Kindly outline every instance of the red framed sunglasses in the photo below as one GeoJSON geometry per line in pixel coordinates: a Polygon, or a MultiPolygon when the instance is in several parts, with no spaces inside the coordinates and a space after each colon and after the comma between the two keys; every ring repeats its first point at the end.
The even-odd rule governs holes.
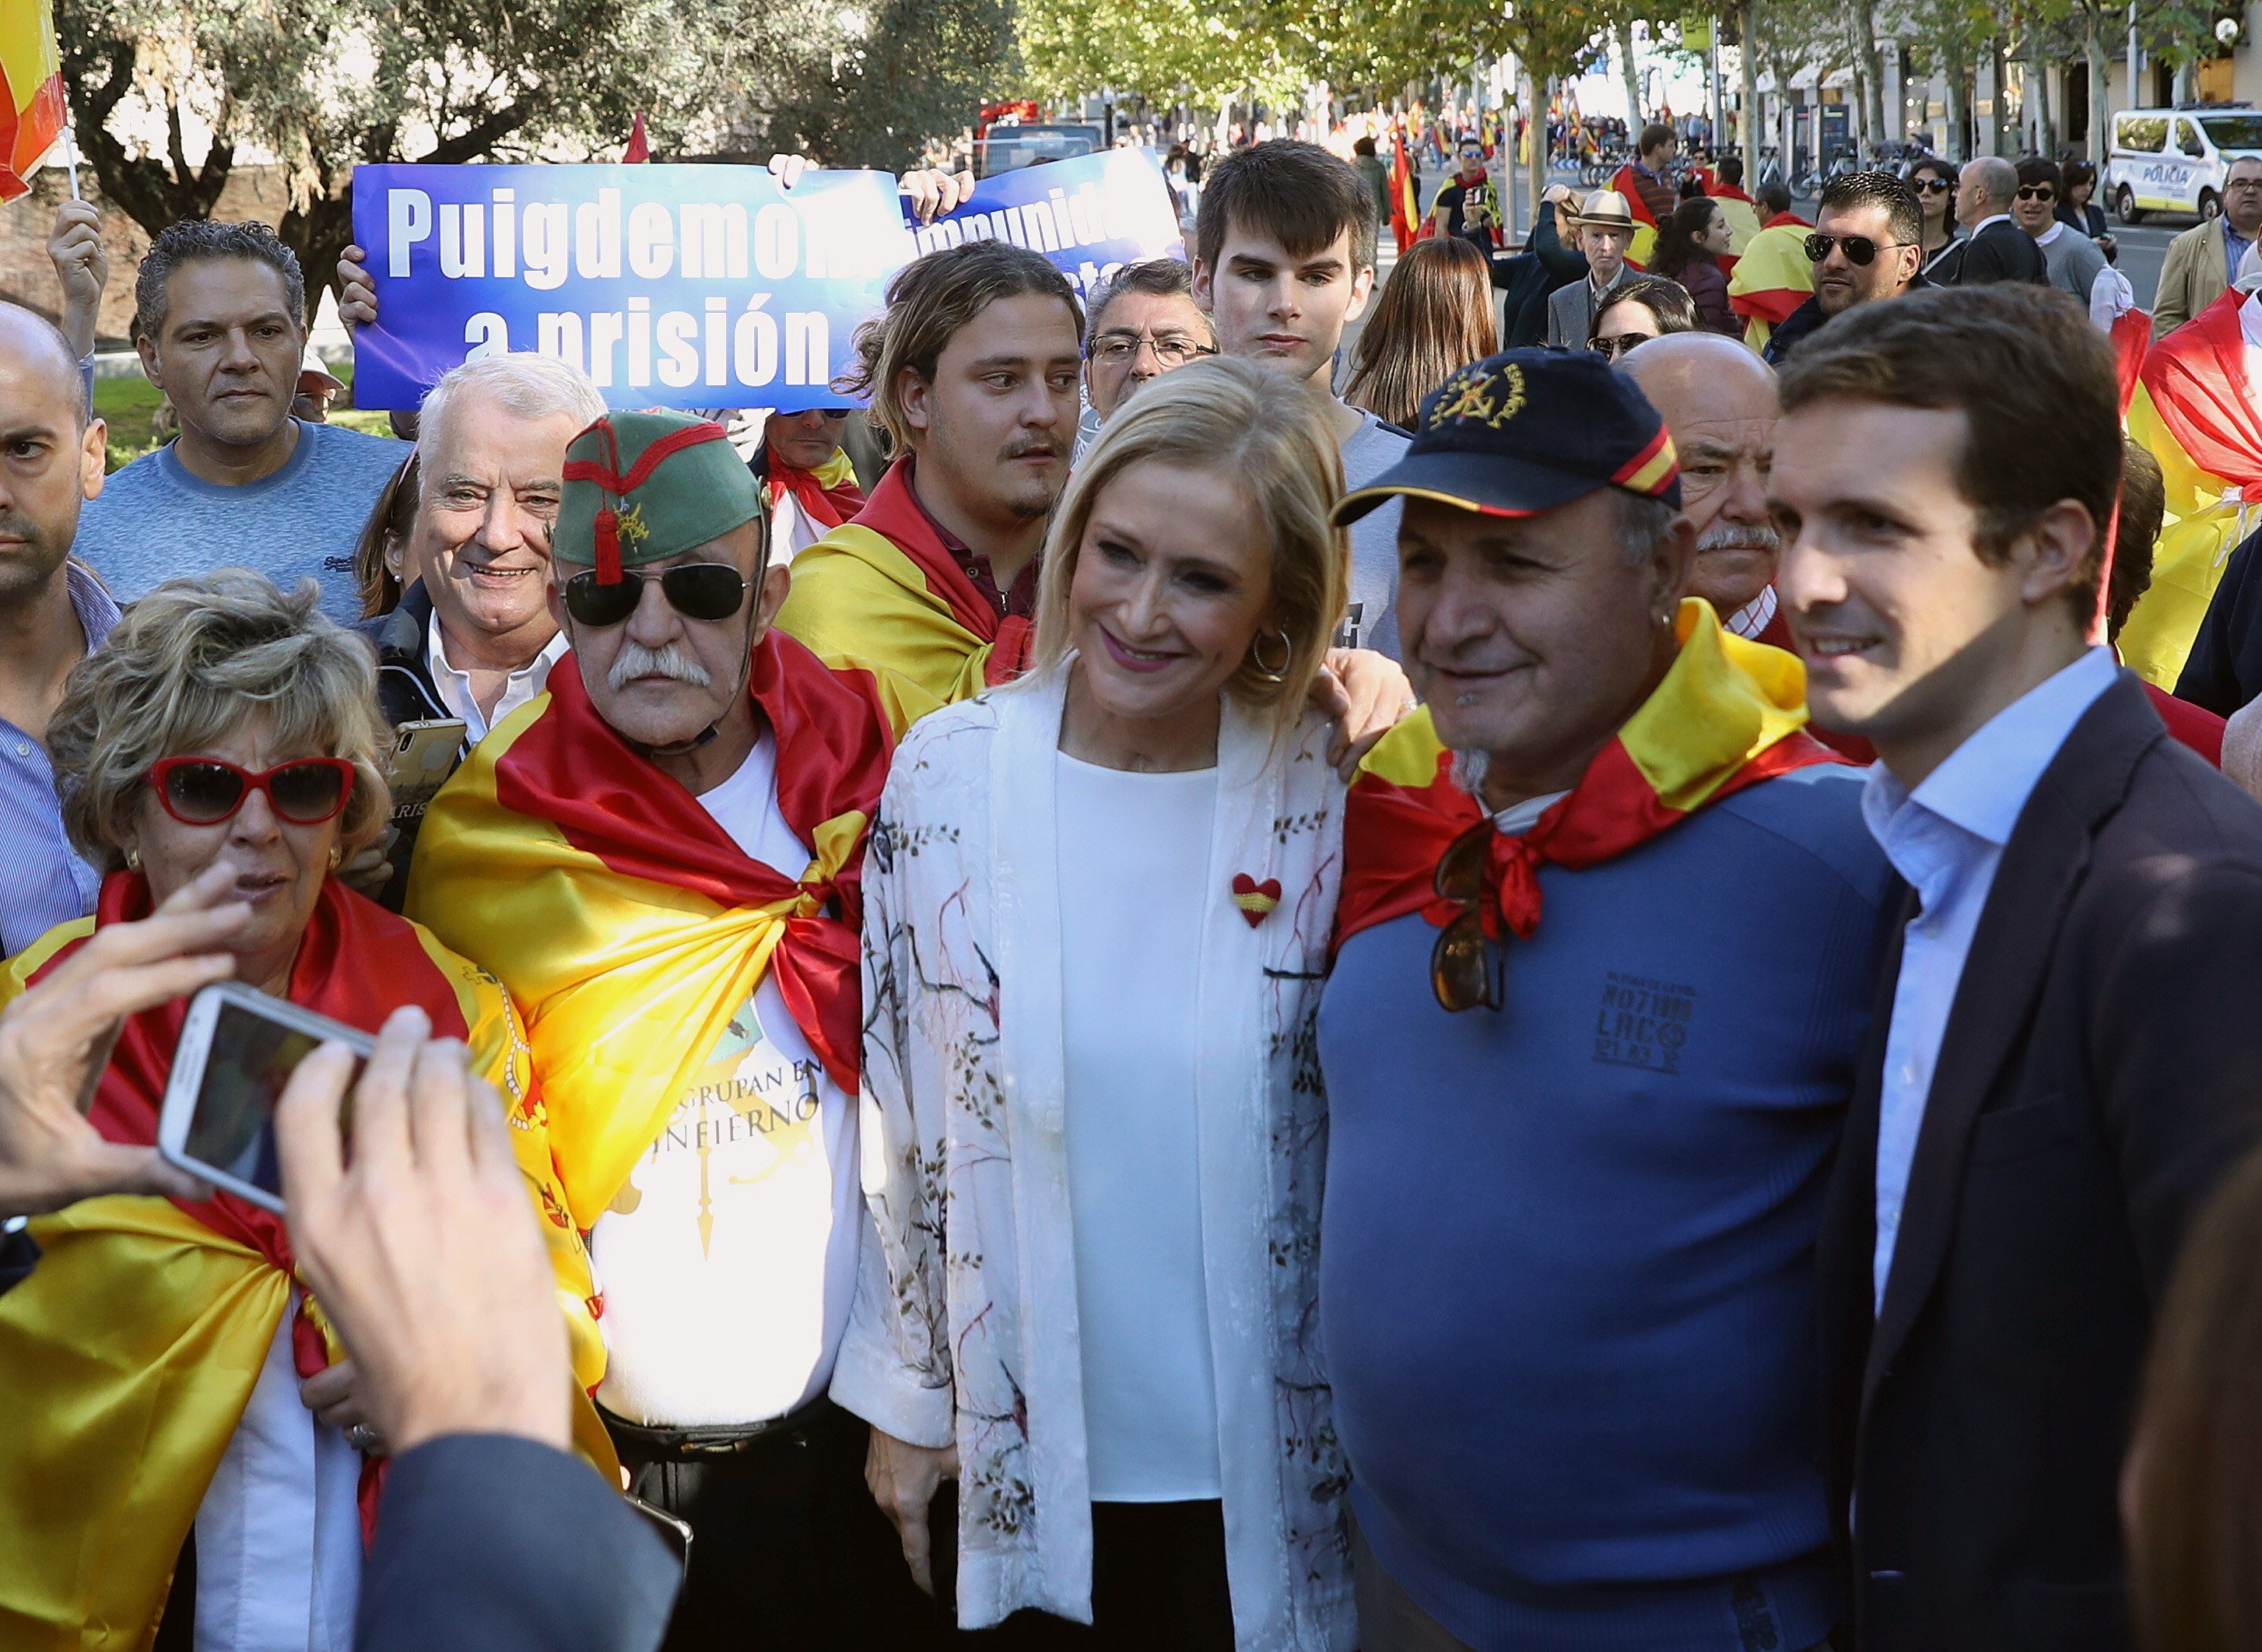
{"type": "Polygon", "coordinates": [[[293,760],[256,773],[223,760],[201,756],[176,756],[160,760],[149,769],[148,779],[165,811],[181,823],[198,826],[219,824],[233,818],[254,790],[264,790],[277,816],[297,826],[322,824],[341,815],[351,795],[356,772],[349,760],[326,757],[293,760]]]}

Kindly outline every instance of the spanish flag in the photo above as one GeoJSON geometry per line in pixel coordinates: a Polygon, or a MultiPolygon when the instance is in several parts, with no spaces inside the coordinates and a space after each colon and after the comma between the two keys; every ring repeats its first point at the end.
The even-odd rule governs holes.
{"type": "MultiPolygon", "coordinates": [[[[1675,621],[1681,650],[1660,684],[1590,764],[1574,790],[1520,836],[1493,834],[1487,886],[1497,894],[1480,913],[1488,936],[1529,938],[1542,919],[1543,901],[1537,874],[1544,863],[1578,870],[1624,853],[1733,791],[1805,766],[1841,761],[1805,733],[1805,673],[1796,656],[1726,633],[1703,599],[1683,598],[1675,621]]],[[[1415,911],[1442,929],[1460,910],[1435,894],[1434,873],[1447,847],[1485,819],[1484,810],[1452,779],[1452,761],[1425,708],[1408,715],[1370,752],[1348,794],[1344,828],[1344,869],[1335,944],[1338,949],[1359,931],[1415,911]]]]}
{"type": "Polygon", "coordinates": [[[65,127],[68,118],[50,0],[0,0],[0,78],[5,78],[5,97],[0,99],[0,202],[15,198],[27,191],[29,177],[65,127]]]}
{"type": "Polygon", "coordinates": [[[868,501],[857,484],[853,461],[844,450],[836,450],[831,458],[813,471],[784,465],[773,452],[766,451],[767,474],[763,477],[766,500],[774,516],[782,501],[789,495],[804,516],[826,530],[842,526],[861,513],[868,501]]]}
{"type": "Polygon", "coordinates": [[[551,672],[547,691],[498,725],[434,799],[420,833],[407,905],[443,939],[497,974],[526,1018],[534,1072],[547,1104],[549,1140],[573,1226],[586,1233],[611,1203],[759,984],[774,977],[789,1011],[833,1081],[855,1094],[861,1048],[861,876],[867,826],[885,781],[893,739],[868,677],[830,672],[797,643],[773,632],[756,646],[748,690],[775,738],[779,809],[817,858],[796,875],[753,861],[686,789],[628,746],[593,709],[570,655],[551,672]]]}
{"type": "Polygon", "coordinates": [[[1626,255],[1627,263],[1643,270],[1648,266],[1661,226],[1641,193],[1640,178],[1632,162],[1626,162],[1615,173],[1607,187],[1621,195],[1627,202],[1636,225],[1626,255]]]}
{"type": "MultiPolygon", "coordinates": [[[[32,1226],[44,1254],[30,1278],[0,1297],[0,1644],[13,1652],[134,1652],[152,1643],[179,1551],[241,1416],[292,1296],[293,1259],[281,1218],[223,1193],[204,1203],[135,1196],[89,1199],[32,1226]]],[[[460,1037],[508,1102],[515,1148],[545,1225],[580,1379],[593,1383],[601,1368],[587,1259],[563,1210],[525,1038],[500,984],[414,926],[328,880],[292,970],[290,1001],[372,1033],[401,1004],[421,1006],[438,1035],[460,1037]]],[[[151,1143],[187,1006],[178,1000],[130,1019],[97,1085],[89,1117],[107,1139],[151,1143]]],[[[115,873],[104,884],[96,917],[54,929],[0,970],[0,1002],[14,999],[104,925],[148,915],[149,890],[140,875],[115,873]]],[[[291,1331],[301,1375],[330,1365],[341,1352],[315,1302],[306,1298],[291,1331]]],[[[585,1452],[609,1475],[618,1468],[591,1410],[578,1432],[585,1452]]],[[[364,1527],[372,1520],[379,1476],[370,1463],[361,1481],[364,1527]]]]}
{"type": "Polygon", "coordinates": [[[1398,254],[1402,256],[1423,232],[1423,222],[1416,200],[1415,171],[1402,130],[1394,135],[1389,183],[1392,206],[1391,224],[1398,254]]]}
{"type": "Polygon", "coordinates": [[[2262,502],[2262,413],[2248,375],[2240,309],[2250,301],[2233,288],[2186,324],[2151,344],[2143,358],[2127,417],[2128,433],[2159,461],[2166,484],[2166,518],[2155,551],[2152,584],[2132,612],[2118,642],[2125,662],[2147,681],[2172,693],[2230,553],[2255,523],[2249,508],[2262,502]]]}
{"type": "Polygon", "coordinates": [[[928,711],[967,698],[1020,675],[1027,661],[1033,628],[1023,616],[1002,617],[969,580],[911,490],[909,457],[892,465],[858,516],[799,552],[792,564],[792,585],[776,624],[832,667],[869,672],[898,735],[928,711]]]}
{"type": "Polygon", "coordinates": [[[1743,249],[1728,282],[1731,309],[1747,322],[1744,341],[1754,350],[1762,350],[1773,330],[1805,303],[1814,291],[1813,265],[1805,249],[1805,226],[1777,223],[1760,230],[1743,249]]]}

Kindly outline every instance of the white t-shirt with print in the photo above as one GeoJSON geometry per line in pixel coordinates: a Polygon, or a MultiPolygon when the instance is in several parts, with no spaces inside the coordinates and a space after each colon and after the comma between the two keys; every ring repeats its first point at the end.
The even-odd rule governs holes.
{"type": "MultiPolygon", "coordinates": [[[[768,974],[730,1024],[673,1116],[591,1233],[609,1368],[596,1396],[611,1411],[635,1423],[676,1427],[731,1425],[774,1419],[825,1391],[854,1294],[861,1226],[854,1100],[829,1080],[768,974]]],[[[752,858],[797,877],[813,857],[778,811],[774,738],[766,733],[739,770],[697,800],[752,858]]]]}

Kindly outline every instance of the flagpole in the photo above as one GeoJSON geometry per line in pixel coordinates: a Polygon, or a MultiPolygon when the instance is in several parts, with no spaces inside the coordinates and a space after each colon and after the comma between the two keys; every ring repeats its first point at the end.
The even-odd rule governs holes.
{"type": "Polygon", "coordinates": [[[68,110],[66,104],[66,117],[62,128],[62,137],[71,196],[74,200],[82,199],[75,147],[68,110]]]}

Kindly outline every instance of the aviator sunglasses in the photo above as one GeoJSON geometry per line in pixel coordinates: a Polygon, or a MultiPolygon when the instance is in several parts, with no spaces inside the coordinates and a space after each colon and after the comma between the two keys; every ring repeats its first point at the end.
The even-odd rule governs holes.
{"type": "Polygon", "coordinates": [[[1431,985],[1438,1004],[1448,1012],[1458,1013],[1477,1007],[1498,1009],[1501,997],[1495,973],[1495,950],[1486,934],[1482,914],[1488,891],[1489,855],[1495,828],[1488,818],[1455,839],[1441,857],[1432,879],[1435,895],[1461,909],[1444,927],[1434,945],[1430,963],[1431,985]]]}
{"type": "Polygon", "coordinates": [[[1819,264],[1825,261],[1834,248],[1841,248],[1851,263],[1865,268],[1872,263],[1879,251],[1896,249],[1905,243],[1881,242],[1866,236],[1811,233],[1805,237],[1804,248],[1811,262],[1819,264]]]}
{"type": "Polygon", "coordinates": [[[645,581],[657,580],[667,602],[685,618],[720,622],[739,611],[750,584],[732,566],[712,563],[695,563],[674,566],[653,574],[623,568],[620,578],[609,583],[601,581],[594,568],[575,574],[565,583],[563,596],[567,613],[580,624],[606,629],[627,621],[639,605],[645,581]]]}
{"type": "Polygon", "coordinates": [[[165,812],[184,825],[215,825],[233,819],[253,790],[264,790],[276,816],[295,825],[319,825],[340,816],[351,795],[356,769],[349,760],[329,757],[293,760],[256,773],[217,757],[178,756],[160,760],[150,768],[148,778],[165,812]]]}

